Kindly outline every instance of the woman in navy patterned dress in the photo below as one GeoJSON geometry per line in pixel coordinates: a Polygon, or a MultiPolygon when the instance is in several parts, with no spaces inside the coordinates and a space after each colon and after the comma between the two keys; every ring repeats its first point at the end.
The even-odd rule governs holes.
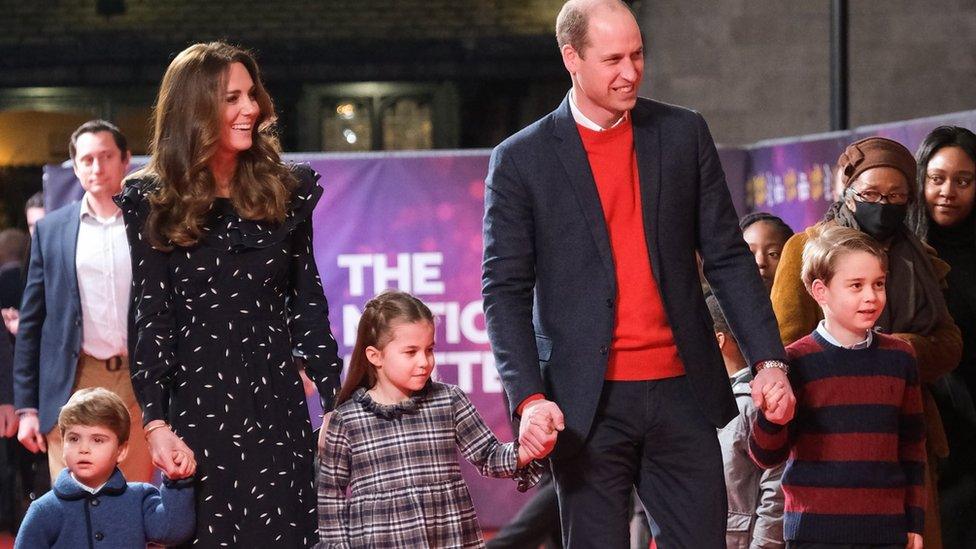
{"type": "Polygon", "coordinates": [[[329,410],[337,389],[340,367],[335,340],[331,336],[326,302],[312,254],[311,213],[322,192],[315,173],[306,167],[285,167],[280,161],[278,145],[270,132],[275,116],[252,57],[225,43],[196,44],[175,57],[163,79],[156,107],[152,157],[147,168],[129,180],[117,201],[122,209],[132,252],[134,333],[130,337],[134,389],[143,409],[146,431],[155,464],[165,471],[172,465],[172,452],[190,446],[197,462],[197,524],[194,547],[309,547],[317,542],[313,466],[315,447],[303,388],[293,356],[301,357],[329,410]]]}

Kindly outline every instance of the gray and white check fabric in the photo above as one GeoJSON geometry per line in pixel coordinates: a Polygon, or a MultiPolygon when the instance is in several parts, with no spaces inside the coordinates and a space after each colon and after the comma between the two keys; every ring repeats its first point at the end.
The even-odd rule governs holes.
{"type": "Polygon", "coordinates": [[[483,547],[484,543],[473,505],[461,472],[457,456],[458,451],[485,476],[515,478],[522,492],[538,482],[543,466],[537,461],[517,471],[517,447],[515,443],[500,443],[485,424],[468,398],[458,387],[431,381],[411,399],[398,405],[378,405],[362,388],[337,408],[328,426],[324,451],[321,457],[318,484],[319,548],[381,547],[385,548],[464,547],[483,547]]]}

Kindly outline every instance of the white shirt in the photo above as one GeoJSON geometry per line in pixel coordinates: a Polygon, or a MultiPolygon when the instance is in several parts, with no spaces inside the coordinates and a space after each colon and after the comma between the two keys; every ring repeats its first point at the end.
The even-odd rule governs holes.
{"type": "Polygon", "coordinates": [[[826,341],[835,346],[851,350],[863,349],[869,347],[873,340],[873,333],[871,330],[867,330],[865,339],[852,345],[843,345],[836,340],[827,330],[825,324],[825,320],[821,320],[818,324],[816,330],[826,341]]]}
{"type": "Polygon", "coordinates": [[[622,116],[608,128],[604,128],[587,117],[577,106],[575,98],[575,89],[570,89],[570,106],[572,115],[576,123],[588,129],[595,131],[603,131],[617,126],[627,119],[627,112],[622,116]]]}
{"type": "Polygon", "coordinates": [[[82,315],[82,349],[84,353],[102,360],[127,353],[128,310],[132,277],[130,255],[121,210],[109,218],[101,218],[94,213],[89,204],[89,196],[87,192],[81,201],[80,223],[76,251],[76,268],[82,315]]]}
{"type": "Polygon", "coordinates": [[[79,487],[93,495],[98,493],[107,483],[107,481],[95,488],[90,487],[86,485],[77,479],[72,472],[68,472],[71,478],[79,487]]]}

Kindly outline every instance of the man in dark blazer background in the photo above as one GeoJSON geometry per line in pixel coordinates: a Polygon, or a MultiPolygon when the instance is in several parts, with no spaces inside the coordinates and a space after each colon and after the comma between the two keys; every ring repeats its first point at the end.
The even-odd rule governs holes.
{"type": "Polygon", "coordinates": [[[742,238],[715,146],[703,118],[694,111],[636,97],[643,72],[643,41],[634,16],[620,0],[570,0],[558,15],[556,33],[564,62],[574,86],[557,110],[501,143],[491,156],[485,196],[483,290],[487,327],[500,375],[516,416],[521,416],[520,443],[535,446],[553,445],[552,427],[560,431],[551,457],[567,547],[627,547],[628,498],[634,486],[649,514],[658,547],[724,548],[726,494],[716,428],[725,425],[737,412],[699,283],[696,253],[744,352],[757,372],[752,396],[770,419],[785,422],[795,406],[773,312],[757,269],[742,238]]]}
{"type": "Polygon", "coordinates": [[[122,180],[128,170],[130,154],[124,135],[111,123],[96,119],[80,126],[72,135],[69,148],[76,175],[85,191],[82,200],[50,212],[37,223],[32,240],[26,287],[22,298],[14,360],[15,402],[20,421],[18,439],[31,452],[47,451],[52,481],[64,467],[61,437],[56,425],[60,409],[75,390],[98,385],[114,391],[127,403],[132,418],[129,451],[121,467],[128,481],[150,481],[153,468],[142,430],[142,416],[131,387],[126,346],[132,266],[120,211],[111,198],[121,191],[122,180]]]}

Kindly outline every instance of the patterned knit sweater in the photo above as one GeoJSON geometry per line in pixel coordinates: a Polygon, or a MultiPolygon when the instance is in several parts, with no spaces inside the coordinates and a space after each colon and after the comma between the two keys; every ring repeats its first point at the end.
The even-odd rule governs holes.
{"type": "Polygon", "coordinates": [[[785,540],[830,543],[886,544],[904,543],[908,532],[922,533],[924,520],[925,438],[918,373],[913,351],[906,342],[879,333],[868,348],[851,350],[831,345],[815,331],[786,348],[792,365],[790,380],[798,401],[795,417],[786,427],[771,423],[760,413],[755,422],[750,440],[750,452],[757,465],[767,468],[788,461],[781,481],[785,495],[784,536],[785,540]]]}

